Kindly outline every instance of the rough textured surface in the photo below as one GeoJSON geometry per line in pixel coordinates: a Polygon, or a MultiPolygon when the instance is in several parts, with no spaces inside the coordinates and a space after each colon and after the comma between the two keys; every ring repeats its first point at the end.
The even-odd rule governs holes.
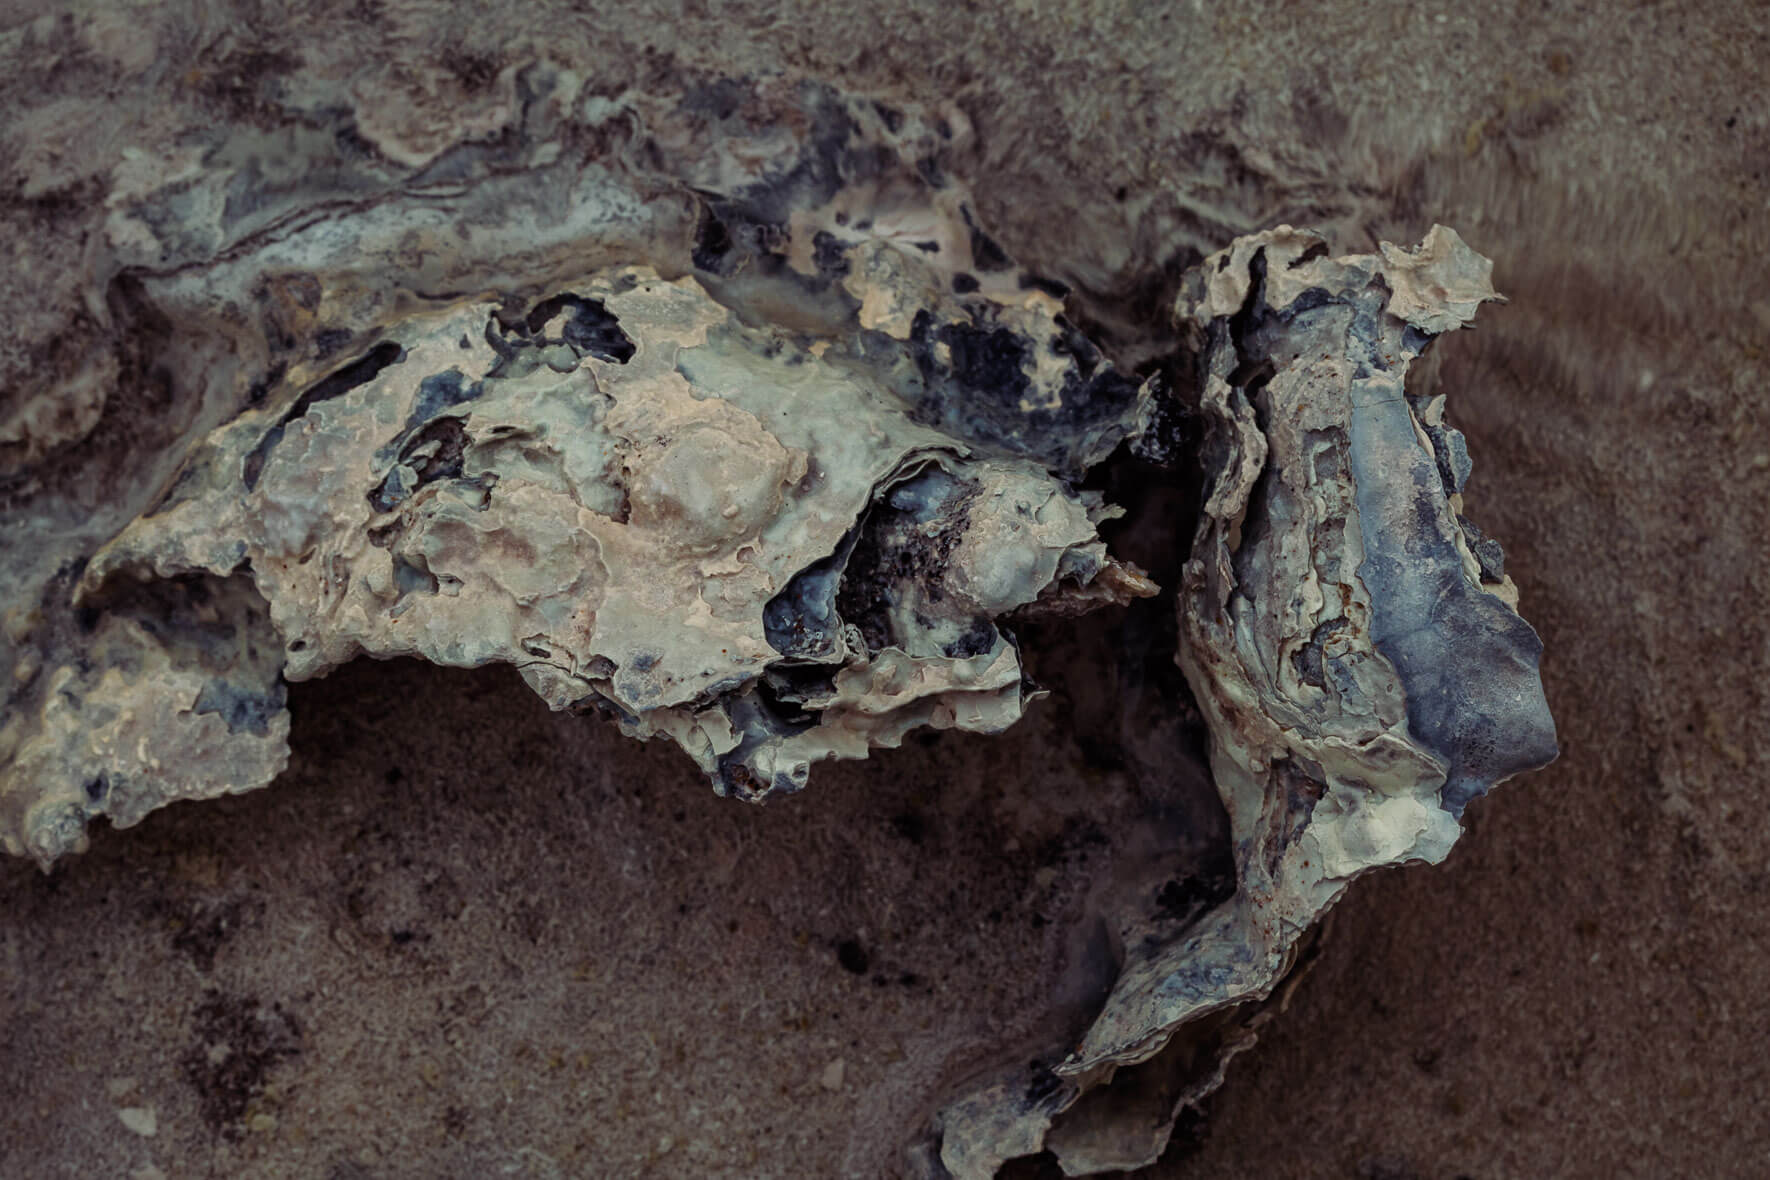
{"type": "MultiPolygon", "coordinates": [[[[1762,1162],[1760,962],[1763,706],[1763,291],[1746,262],[1762,256],[1766,127],[1738,98],[1759,88],[1764,30],[1737,6],[1585,13],[1474,6],[1438,14],[1412,6],[1318,18],[1298,30],[1258,6],[1217,17],[1102,7],[1026,12],[822,7],[775,27],[707,8],[548,28],[558,52],[596,58],[610,79],[652,65],[626,43],[849,74],[859,85],[959,93],[988,149],[982,212],[1024,259],[1062,259],[1098,283],[1159,282],[1166,262],[1265,223],[1315,221],[1414,241],[1432,219],[1455,224],[1489,256],[1514,303],[1440,361],[1466,409],[1459,421],[1483,461],[1470,492],[1476,515],[1499,536],[1554,657],[1546,670],[1568,754],[1532,785],[1470,808],[1474,836],[1442,871],[1378,879],[1350,900],[1299,1003],[1266,1034],[1267,1051],[1237,1060],[1208,1137],[1171,1166],[1188,1174],[1729,1174],[1762,1162]],[[1050,219],[1052,193],[1124,190],[1125,200],[1050,219]],[[1671,560],[1675,585],[1646,578],[1671,560]]],[[[243,1151],[293,1170],[355,1174],[467,1173],[489,1159],[547,1172],[530,1139],[457,1116],[395,1055],[291,1055],[290,1018],[308,1046],[366,1025],[409,1045],[445,1043],[451,1019],[346,950],[315,955],[321,986],[351,991],[350,1009],[290,1014],[300,994],[258,967],[305,922],[284,903],[212,922],[152,917],[155,904],[220,903],[247,881],[271,898],[323,897],[354,854],[381,888],[356,907],[366,914],[424,886],[423,855],[459,841],[454,828],[346,849],[352,807],[397,807],[404,795],[297,735],[297,773],[316,810],[291,817],[267,796],[221,803],[213,822],[172,812],[94,853],[112,877],[20,878],[7,936],[8,1000],[9,1144],[79,1167],[125,1170],[153,1156],[173,1171],[227,1168],[243,1151]],[[353,1078],[335,1123],[321,1110],[253,1123],[239,1145],[193,1132],[200,1071],[179,1065],[187,1047],[233,1037],[280,1097],[291,1077],[353,1078]],[[262,991],[234,1017],[189,998],[189,963],[215,987],[262,991]],[[161,1108],[156,1138],[137,1138],[111,1111],[161,1108]],[[93,990],[87,937],[97,922],[107,990],[93,990]],[[359,1148],[365,1114],[386,1134],[359,1148]],[[174,849],[197,859],[174,875],[174,849]]],[[[120,148],[184,118],[250,118],[296,60],[378,59],[364,92],[426,94],[462,112],[536,12],[474,29],[475,51],[439,61],[421,10],[354,10],[325,25],[216,11],[213,29],[171,10],[13,25],[7,49],[31,63],[8,78],[9,224],[23,284],[10,284],[5,363],[39,372],[138,362],[79,349],[95,312],[65,299],[95,209],[88,177],[109,170],[120,148]]],[[[511,781],[550,801],[582,772],[536,764],[526,695],[513,687],[477,701],[424,698],[439,732],[483,735],[409,754],[460,769],[462,818],[506,805],[511,781]]],[[[536,986],[570,980],[577,947],[520,942],[519,903],[555,897],[562,877],[510,846],[467,883],[500,916],[446,962],[471,975],[504,960],[536,986]]],[[[314,702],[315,736],[360,746],[382,694],[420,691],[390,669],[363,668],[359,695],[314,702]]],[[[685,1059],[732,1027],[645,986],[608,1019],[679,1031],[685,1059]]],[[[898,890],[959,977],[997,981],[997,957],[898,890]]],[[[816,1100],[829,1062],[795,1073],[809,1042],[777,1033],[756,1041],[744,1077],[817,1078],[816,1100]]],[[[857,1104],[831,1097],[828,1123],[797,1121],[808,1168],[832,1159],[818,1126],[849,1126],[857,1104]]],[[[693,1107],[664,1091],[668,1122],[624,1115],[634,1146],[693,1107]]],[[[766,874],[751,870],[721,904],[770,896],[766,874]]],[[[775,1143],[719,1128],[728,1161],[775,1143]]],[[[576,873],[608,815],[573,830],[576,873]]],[[[841,988],[847,934],[818,959],[841,988]]],[[[859,811],[827,814],[834,832],[864,830],[859,811]]],[[[867,1076],[857,1056],[837,1079],[850,1088],[867,1076]]]]}
{"type": "Polygon", "coordinates": [[[940,1160],[957,1177],[988,1177],[1007,1159],[1047,1149],[1065,1175],[1085,1175],[1152,1164],[1165,1148],[1172,1122],[1220,1081],[1223,1062],[1251,1042],[1256,1013],[1236,1008],[1266,998],[1294,964],[1315,922],[1360,874],[1394,864],[1441,861],[1450,851],[1466,804],[1509,776],[1547,764],[1558,751],[1538,672],[1541,642],[1512,609],[1518,598],[1494,546],[1460,516],[1470,462],[1461,436],[1444,423],[1444,396],[1409,396],[1406,371],[1437,335],[1464,326],[1493,294],[1489,265],[1448,229],[1436,225],[1417,249],[1332,257],[1320,236],[1286,227],[1241,238],[1185,274],[1176,316],[1193,338],[1200,384],[1187,398],[1204,420],[1202,510],[1176,599],[1178,655],[1209,733],[1211,778],[1227,810],[1235,893],[1174,925],[1170,915],[1108,907],[1121,960],[1117,977],[1087,1030],[1055,1067],[1035,1062],[942,1111],[940,1160]]]}
{"type": "MultiPolygon", "coordinates": [[[[1021,715],[1028,693],[1017,646],[995,620],[1032,604],[1098,605],[1156,593],[1139,573],[1108,558],[1094,526],[1119,512],[1071,482],[1147,426],[1155,382],[1121,374],[978,226],[966,188],[947,175],[960,115],[907,113],[794,79],[681,78],[607,99],[544,58],[507,68],[499,150],[488,157],[477,120],[435,132],[424,160],[387,151],[332,172],[337,143],[294,141],[278,162],[288,179],[264,191],[258,130],[224,125],[194,134],[182,165],[120,168],[91,282],[134,299],[111,328],[160,327],[164,418],[184,426],[166,452],[117,456],[35,436],[14,466],[6,660],[7,722],[0,730],[0,843],[47,864],[84,844],[84,822],[101,815],[127,827],[157,805],[266,785],[287,757],[282,683],[319,676],[358,656],[416,655],[447,667],[512,663],[551,708],[605,712],[634,737],[669,736],[727,793],[751,799],[804,788],[813,762],[894,745],[922,725],[997,733],[1021,715]],[[79,490],[100,470],[115,477],[102,512],[83,512],[79,490]],[[558,203],[538,225],[529,205],[558,203]],[[101,530],[138,511],[114,538],[101,530]]],[[[8,391],[22,422],[84,394],[52,379],[8,391]]],[[[385,113],[327,107],[317,96],[286,111],[355,134],[385,113]]]]}
{"type": "MultiPolygon", "coordinates": [[[[240,136],[223,130],[178,178],[118,188],[95,278],[136,291],[138,316],[166,325],[165,351],[239,360],[165,375],[171,417],[217,424],[122,466],[111,511],[141,513],[91,553],[52,522],[74,514],[41,471],[99,464],[54,448],[17,468],[19,545],[4,578],[38,595],[35,610],[13,612],[14,663],[0,768],[4,845],[51,867],[99,816],[127,828],[160,804],[264,787],[286,760],[285,688],[365,655],[467,667],[509,663],[554,711],[604,712],[632,737],[669,736],[725,794],[753,800],[806,787],[812,762],[897,747],[918,727],[1001,733],[1035,696],[1007,618],[1070,617],[1161,592],[1137,569],[1109,557],[1095,527],[1149,502],[1151,489],[1120,479],[1124,507],[1074,483],[1142,462],[1204,495],[1201,514],[1147,512],[1129,544],[1191,552],[1172,605],[1181,663],[1210,735],[1213,788],[1230,821],[1180,832],[1151,813],[1100,830],[1109,847],[1147,846],[1154,872],[1095,867],[1081,919],[1058,929],[1089,946],[1070,972],[1110,991],[1090,1002],[1074,977],[1039,1004],[1046,1054],[989,1079],[912,1095],[942,1105],[931,1121],[852,1141],[850,1153],[894,1148],[928,1174],[978,1180],[1047,1146],[1074,1176],[1152,1164],[1182,1109],[1216,1087],[1262,1012],[1318,917],[1366,870],[1446,855],[1468,799],[1556,752],[1536,670],[1540,649],[1487,542],[1459,517],[1469,458],[1436,397],[1407,398],[1404,373],[1435,335],[1464,325],[1493,294],[1488,263],[1441,225],[1416,249],[1331,258],[1325,239],[1289,228],[1240,238],[1184,275],[1169,357],[1145,378],[1121,374],[1062,312],[1061,290],[1017,268],[981,226],[949,156],[958,114],[904,111],[789,79],[698,79],[583,102],[577,77],[542,60],[507,70],[528,103],[502,130],[509,171],[487,173],[467,126],[434,156],[456,162],[446,201],[410,176],[402,191],[331,209],[323,172],[267,225],[192,191],[232,192],[255,177],[226,163],[240,136]],[[555,227],[530,234],[511,205],[570,191],[555,227]],[[436,231],[448,207],[472,219],[474,241],[436,231]],[[1166,889],[1209,877],[1198,905],[1169,904],[1166,889]],[[556,284],[578,257],[628,261],[556,284]],[[531,253],[536,278],[486,240],[531,253]],[[565,153],[574,131],[598,133],[585,155],[565,153]],[[1190,445],[1174,423],[1191,415],[1207,423],[1190,445]]],[[[1139,794],[1177,814],[1196,810],[1197,768],[1180,759],[1142,777],[1139,794]]],[[[1138,673],[1148,657],[1081,649],[1106,678],[1138,673]]],[[[1164,729],[1193,715],[1191,697],[1174,694],[1164,729]]],[[[985,1072],[1019,1051],[1007,1044],[978,1057],[985,1072]]],[[[53,383],[25,399],[67,400],[53,383]]]]}
{"type": "MultiPolygon", "coordinates": [[[[1018,653],[992,621],[1070,580],[1086,586],[1108,563],[1095,531],[1100,498],[1078,496],[1033,463],[964,458],[960,441],[916,423],[888,392],[828,363],[780,332],[744,330],[690,278],[667,284],[652,271],[628,269],[586,280],[527,311],[528,340],[504,341],[493,305],[477,305],[399,326],[368,355],[387,359],[323,400],[293,389],[199,443],[203,475],[178,482],[178,501],[135,521],[86,566],[84,602],[101,602],[112,578],[250,574],[269,611],[261,643],[285,649],[282,676],[310,680],[358,656],[416,655],[442,665],[513,664],[551,708],[607,711],[633,736],[669,735],[726,791],[752,797],[805,786],[811,763],[833,755],[860,756],[923,724],[997,733],[1022,712],[1018,653]],[[589,322],[611,337],[607,347],[573,341],[589,322]],[[874,537],[897,512],[906,515],[905,536],[874,537]]],[[[275,668],[253,696],[275,691],[275,668]]]]}

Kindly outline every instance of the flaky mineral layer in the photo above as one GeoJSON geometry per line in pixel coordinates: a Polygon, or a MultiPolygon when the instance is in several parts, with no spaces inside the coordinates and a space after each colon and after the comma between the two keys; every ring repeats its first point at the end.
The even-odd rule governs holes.
{"type": "MultiPolygon", "coordinates": [[[[283,648],[282,676],[307,680],[357,656],[415,655],[448,666],[512,663],[553,709],[601,707],[634,736],[669,735],[726,790],[751,797],[804,787],[811,762],[893,744],[918,724],[996,732],[1020,716],[1024,695],[1018,654],[992,621],[1064,580],[1088,584],[1108,561],[1093,526],[1104,507],[1029,460],[981,458],[951,436],[917,423],[891,394],[774,330],[745,328],[690,277],[667,283],[650,270],[628,267],[578,284],[503,325],[495,305],[479,304],[401,325],[360,360],[283,405],[250,411],[209,437],[174,502],[134,522],[87,565],[81,593],[99,596],[120,572],[159,578],[248,572],[269,608],[264,644],[283,648]]],[[[276,691],[274,665],[246,692],[261,699],[276,691]]]]}
{"type": "Polygon", "coordinates": [[[144,456],[98,521],[70,537],[53,526],[78,514],[71,495],[42,495],[9,578],[40,607],[8,616],[19,656],[1,745],[0,840],[47,863],[80,844],[92,816],[127,825],[162,803],[266,785],[287,762],[283,681],[313,678],[357,656],[417,656],[448,666],[512,663],[552,708],[601,710],[636,737],[669,736],[726,792],[752,799],[805,786],[812,762],[897,744],[915,726],[997,732],[1020,716],[1030,693],[1015,644],[995,620],[1034,601],[1119,602],[1155,587],[1107,557],[1094,525],[1114,512],[1072,482],[1145,425],[1153,383],[1119,374],[976,226],[963,190],[935,164],[954,122],[885,116],[816,87],[715,85],[675,101],[578,99],[573,78],[539,66],[518,78],[536,134],[586,122],[631,136],[628,157],[545,167],[542,146],[526,144],[520,185],[465,144],[441,181],[435,160],[382,201],[334,218],[275,192],[238,200],[262,165],[235,172],[227,200],[194,200],[227,174],[127,168],[111,229],[117,265],[148,310],[189,336],[183,429],[163,454],[144,456]],[[196,611],[218,639],[197,645],[176,621],[196,611]],[[531,224],[516,200],[559,204],[531,224]]]}
{"type": "Polygon", "coordinates": [[[1436,335],[1464,326],[1493,293],[1489,264],[1441,225],[1416,249],[1332,258],[1320,236],[1286,227],[1240,239],[1189,273],[1175,316],[1201,350],[1206,499],[1180,592],[1180,661],[1210,728],[1212,772],[1229,814],[1237,874],[1236,894],[1177,934],[1130,914],[1118,930],[1125,957],[1117,983],[1088,1032],[1052,1069],[1016,1070],[945,1111],[941,1160],[954,1176],[987,1177],[1007,1159],[1048,1148],[1071,1176],[1145,1166],[1160,1156],[1179,1110],[1215,1085],[1221,1074],[1200,1066],[1196,1037],[1216,1045],[1217,1065],[1252,1039],[1230,1009],[1267,996],[1289,968],[1301,937],[1358,874],[1383,865],[1441,861],[1455,842],[1464,805],[1499,781],[1555,757],[1554,731],[1537,672],[1541,643],[1514,611],[1517,595],[1497,548],[1461,516],[1461,493],[1470,465],[1461,435],[1444,423],[1444,396],[1410,397],[1405,371],[1436,335]],[[1130,1084],[1094,1090],[1129,1069],[1130,1084]]]}
{"type": "Polygon", "coordinates": [[[1146,374],[1120,372],[1066,313],[1062,289],[1018,268],[982,228],[949,162],[970,132],[956,111],[899,111],[802,83],[710,81],[675,94],[592,95],[573,74],[539,63],[499,77],[503,101],[458,127],[419,126],[363,98],[343,116],[321,95],[288,97],[326,135],[219,129],[172,158],[131,157],[114,177],[108,238],[92,279],[110,340],[58,384],[10,391],[0,417],[5,517],[0,843],[45,864],[83,845],[91,818],[128,826],[159,805],[267,785],[288,761],[285,687],[361,656],[514,666],[551,708],[599,711],[636,737],[668,737],[725,793],[751,799],[805,787],[813,762],[898,744],[915,727],[1001,731],[1034,697],[1014,626],[1156,594],[1142,571],[1109,555],[1097,529],[1122,511],[1089,481],[1114,455],[1133,454],[1203,488],[1198,516],[1160,521],[1167,544],[1191,547],[1175,597],[1180,661],[1210,735],[1210,771],[1227,813],[1234,881],[1149,905],[1158,885],[1208,876],[1176,848],[1102,882],[1093,901],[1117,976],[1080,1037],[982,1063],[925,1128],[904,1128],[927,1176],[990,1177],[1005,1160],[1047,1149],[1073,1175],[1142,1166],[1161,1154],[1178,1111],[1215,1086],[1229,1057],[1247,1046],[1314,921],[1366,869],[1447,855],[1468,800],[1556,752],[1536,660],[1499,548],[1461,515],[1469,457],[1442,404],[1404,388],[1408,363],[1493,297],[1488,264],[1442,226],[1416,248],[1334,258],[1322,238],[1287,226],[1237,240],[1186,275],[1171,336],[1146,374]],[[140,433],[82,451],[83,439],[119,420],[140,433]],[[1174,422],[1203,422],[1198,446],[1174,422]]]}

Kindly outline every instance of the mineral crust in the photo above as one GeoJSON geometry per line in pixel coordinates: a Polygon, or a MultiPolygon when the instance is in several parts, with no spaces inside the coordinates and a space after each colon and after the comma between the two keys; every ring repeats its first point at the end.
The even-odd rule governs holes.
{"type": "Polygon", "coordinates": [[[470,143],[407,173],[366,206],[330,216],[314,194],[267,183],[260,166],[163,173],[137,161],[119,181],[110,264],[136,318],[178,325],[182,355],[165,360],[176,429],[106,487],[45,487],[12,525],[12,609],[10,701],[0,740],[0,841],[46,864],[81,844],[93,816],[126,826],[163,803],[265,786],[288,760],[283,683],[316,677],[354,657],[418,656],[446,666],[510,663],[553,709],[597,710],[637,737],[670,737],[727,793],[751,799],[804,787],[812,762],[895,745],[916,726],[996,732],[1018,719],[1033,691],[1002,616],[1037,601],[1095,605],[1155,593],[1153,584],[1107,555],[1094,527],[1116,511],[1073,481],[1144,427],[1155,382],[1121,374],[977,226],[964,190],[936,165],[960,118],[908,119],[808,84],[712,85],[674,98],[584,99],[571,75],[538,65],[513,81],[529,98],[518,148],[498,159],[470,143]],[[626,150],[545,164],[568,126],[627,136],[626,150]],[[556,204],[535,222],[521,211],[534,200],[556,204]]]}
{"type": "Polygon", "coordinates": [[[950,1106],[943,1115],[941,1165],[956,1177],[989,1177],[1006,1159],[1049,1149],[1070,1176],[1141,1167],[1160,1156],[1179,1111],[1220,1082],[1223,1061],[1250,1042],[1264,1000],[1289,971],[1305,934],[1355,877],[1375,867],[1445,858],[1467,802],[1504,779],[1555,757],[1555,734],[1538,674],[1541,642],[1515,611],[1517,593],[1496,546],[1463,518],[1461,494],[1471,466],[1461,435],[1444,421],[1444,395],[1410,396],[1405,371],[1437,335],[1466,325],[1493,293],[1490,263],[1440,225],[1415,249],[1333,258],[1320,236],[1286,227],[1240,239],[1190,272],[1175,313],[1201,354],[1206,498],[1179,593],[1180,661],[1210,729],[1212,774],[1230,815],[1236,893],[1176,933],[1133,911],[1120,916],[1121,974],[1091,1028],[1053,1067],[1017,1068],[950,1106]]]}
{"type": "Polygon", "coordinates": [[[1462,513],[1470,457],[1438,394],[1408,391],[1409,363],[1493,298],[1491,266],[1443,226],[1414,248],[1335,257],[1322,237],[1286,226],[1236,240],[1185,276],[1171,331],[1144,372],[1121,372],[1070,315],[1060,286],[1018,267],[984,229],[952,166],[971,133],[956,109],[898,110],[787,79],[704,80],[670,92],[597,95],[570,71],[539,62],[498,75],[497,99],[451,130],[358,96],[344,112],[325,94],[284,98],[315,134],[216,126],[167,157],[130,156],[112,179],[106,242],[94,255],[92,355],[55,384],[11,390],[0,410],[0,487],[7,494],[0,636],[0,844],[47,865],[84,846],[92,818],[127,827],[166,803],[264,787],[288,762],[286,687],[365,655],[464,667],[508,663],[551,708],[603,713],[631,735],[676,743],[722,793],[752,800],[805,788],[813,763],[895,745],[918,726],[996,733],[1036,697],[1015,628],[1157,594],[1142,570],[1109,554],[1099,528],[1121,514],[1096,475],[1132,454],[1198,490],[1196,518],[1140,517],[1176,555],[1177,656],[1209,737],[1209,772],[1227,815],[1228,848],[1160,847],[1115,869],[1090,900],[1113,976],[1077,1038],[1054,1031],[1034,1055],[1015,1045],[945,1096],[909,1151],[923,1175],[979,1180],[1015,1157],[1048,1150],[1071,1176],[1144,1166],[1273,1010],[1319,916],[1367,869],[1446,856],[1469,800],[1556,754],[1531,632],[1501,553],[1462,513]]]}

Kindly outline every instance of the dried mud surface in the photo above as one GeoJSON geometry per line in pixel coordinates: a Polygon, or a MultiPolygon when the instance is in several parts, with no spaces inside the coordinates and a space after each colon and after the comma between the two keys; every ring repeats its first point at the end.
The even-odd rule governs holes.
{"type": "MultiPolygon", "coordinates": [[[[302,70],[303,46],[322,44],[378,83],[465,104],[503,62],[544,51],[575,62],[612,90],[674,67],[801,70],[867,93],[954,97],[978,127],[978,200],[1011,252],[1077,287],[1102,329],[1134,348],[1177,268],[1243,230],[1283,220],[1317,224],[1347,250],[1455,224],[1513,301],[1433,358],[1476,462],[1470,513],[1499,539],[1547,650],[1543,670],[1565,750],[1559,762],[1478,802],[1448,864],[1363,879],[1334,914],[1310,977],[1150,1175],[1181,1177],[1731,1176],[1770,1164],[1764,980],[1770,827],[1765,818],[1770,364],[1770,119],[1761,106],[1770,22],[1759,5],[1350,5],[1301,19],[1286,5],[689,4],[572,15],[545,2],[454,19],[427,5],[124,7],[1,5],[0,381],[77,360],[67,343],[86,325],[75,278],[120,154],[203,118],[260,119],[263,83],[302,70]]],[[[0,1175],[272,1176],[877,1175],[891,1162],[863,1152],[922,1114],[872,1101],[890,1070],[941,1082],[988,1036],[1011,1041],[1025,998],[1061,978],[1075,888],[1107,828],[1093,803],[1138,789],[1101,735],[1099,700],[1053,698],[1002,738],[950,736],[816,775],[810,791],[759,811],[717,800],[682,758],[540,708],[511,676],[364,662],[292,691],[294,764],[269,791],[159,813],[45,875],[21,861],[0,868],[0,1175]]],[[[1123,620],[1054,644],[1145,641],[1123,620]]]]}

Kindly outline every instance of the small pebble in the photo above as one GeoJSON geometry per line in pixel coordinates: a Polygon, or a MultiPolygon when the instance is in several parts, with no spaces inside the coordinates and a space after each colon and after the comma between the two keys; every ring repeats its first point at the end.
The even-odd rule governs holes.
{"type": "Polygon", "coordinates": [[[118,1110],[118,1116],[128,1130],[145,1137],[153,1137],[157,1132],[157,1117],[153,1107],[126,1107],[118,1110]]]}
{"type": "Polygon", "coordinates": [[[843,1087],[845,1079],[845,1062],[841,1059],[837,1059],[825,1067],[820,1078],[820,1082],[824,1089],[834,1092],[839,1090],[843,1087]]]}

